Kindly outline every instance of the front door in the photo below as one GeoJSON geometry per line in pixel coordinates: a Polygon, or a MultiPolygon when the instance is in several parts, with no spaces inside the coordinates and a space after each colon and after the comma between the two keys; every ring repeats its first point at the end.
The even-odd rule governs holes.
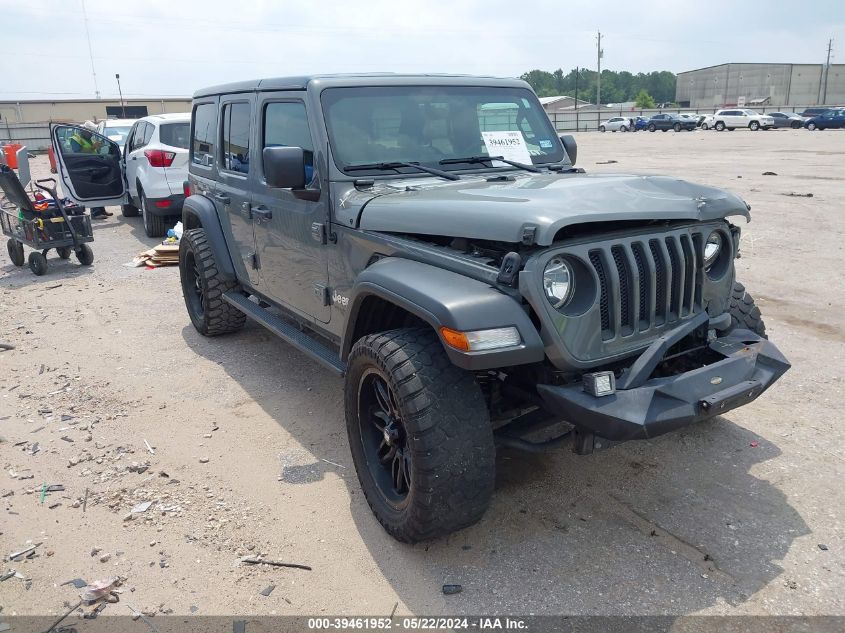
{"type": "Polygon", "coordinates": [[[113,141],[97,133],[82,127],[57,124],[51,124],[51,140],[56,158],[58,175],[67,196],[81,206],[94,207],[119,205],[126,203],[124,177],[122,171],[120,147],[113,141]]]}
{"type": "Polygon", "coordinates": [[[254,96],[238,94],[220,100],[220,121],[217,129],[221,130],[220,147],[218,154],[218,175],[216,191],[213,195],[216,204],[221,211],[220,218],[228,218],[230,232],[238,250],[235,264],[239,273],[248,276],[251,285],[258,286],[259,280],[253,221],[251,210],[251,192],[252,182],[255,178],[255,168],[250,159],[250,146],[253,134],[251,124],[254,96]]]}
{"type": "Polygon", "coordinates": [[[253,154],[257,158],[255,188],[252,201],[256,246],[260,269],[260,291],[268,297],[294,310],[324,323],[330,320],[330,308],[327,291],[328,273],[328,261],[324,236],[327,216],[327,192],[320,192],[320,184],[313,163],[314,147],[305,104],[300,98],[291,98],[290,94],[267,93],[258,96],[258,118],[259,123],[258,146],[253,154]],[[275,189],[267,187],[263,174],[262,153],[264,148],[275,146],[302,147],[306,157],[306,190],[297,192],[287,189],[275,189]]]}
{"type": "Polygon", "coordinates": [[[152,134],[152,125],[144,121],[140,121],[135,123],[127,139],[124,150],[125,175],[129,194],[140,208],[141,201],[139,197],[137,184],[138,180],[138,168],[141,160],[146,160],[143,150],[149,138],[152,134]]]}

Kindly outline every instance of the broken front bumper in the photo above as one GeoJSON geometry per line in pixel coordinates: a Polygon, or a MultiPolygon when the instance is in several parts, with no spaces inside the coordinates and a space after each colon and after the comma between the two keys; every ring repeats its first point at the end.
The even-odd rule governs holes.
{"type": "MultiPolygon", "coordinates": [[[[538,391],[548,410],[580,428],[613,441],[651,438],[726,412],[754,400],[788,370],[790,365],[774,344],[748,330],[736,330],[710,343],[710,348],[725,358],[706,366],[674,376],[640,381],[625,380],[624,373],[619,381],[625,388],[618,388],[614,394],[596,397],[586,393],[580,385],[561,386],[538,385],[538,391]]],[[[650,352],[654,357],[660,351],[658,343],[642,354],[644,359],[650,352]]],[[[639,359],[631,368],[636,369],[639,359]]]]}

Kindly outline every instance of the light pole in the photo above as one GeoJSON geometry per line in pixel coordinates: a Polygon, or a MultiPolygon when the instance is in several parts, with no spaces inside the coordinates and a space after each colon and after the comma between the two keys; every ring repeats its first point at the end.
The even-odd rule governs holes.
{"type": "Polygon", "coordinates": [[[121,85],[120,84],[120,77],[119,73],[116,73],[115,76],[118,86],[122,114],[122,118],[126,118],[124,101],[123,101],[121,85]]]}

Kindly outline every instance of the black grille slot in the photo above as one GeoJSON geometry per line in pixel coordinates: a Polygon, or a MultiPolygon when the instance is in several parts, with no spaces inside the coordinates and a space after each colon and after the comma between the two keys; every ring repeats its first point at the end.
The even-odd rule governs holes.
{"type": "Polygon", "coordinates": [[[666,281],[666,264],[662,254],[658,240],[650,240],[649,245],[651,253],[655,263],[656,289],[655,312],[655,325],[663,325],[666,321],[666,313],[667,295],[666,290],[667,286],[666,281]]]}
{"type": "Polygon", "coordinates": [[[623,335],[627,335],[633,332],[633,304],[632,287],[628,265],[625,254],[622,247],[618,246],[611,247],[611,252],[619,278],[621,331],[623,335]]]}
{"type": "Polygon", "coordinates": [[[632,246],[632,250],[637,267],[639,283],[638,291],[639,295],[639,312],[640,330],[648,329],[650,318],[649,310],[650,302],[648,289],[650,285],[650,271],[646,271],[645,256],[642,244],[635,242],[632,246]]]}
{"type": "Polygon", "coordinates": [[[680,239],[684,263],[684,278],[683,299],[684,315],[688,315],[692,314],[696,282],[696,267],[695,256],[689,235],[681,235],[680,239]]]}
{"type": "Polygon", "coordinates": [[[674,237],[667,237],[665,241],[669,256],[671,285],[670,306],[670,320],[675,320],[681,316],[681,310],[680,301],[682,290],[681,286],[683,271],[677,249],[677,243],[674,237]]]}
{"type": "Polygon", "coordinates": [[[589,255],[590,260],[599,278],[600,290],[600,307],[602,335],[605,340],[611,338],[610,325],[610,317],[608,297],[608,291],[607,276],[605,272],[601,257],[599,251],[591,251],[589,255]]]}

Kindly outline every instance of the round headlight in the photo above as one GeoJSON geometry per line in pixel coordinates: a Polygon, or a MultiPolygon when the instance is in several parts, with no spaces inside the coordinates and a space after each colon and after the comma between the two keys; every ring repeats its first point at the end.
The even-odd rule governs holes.
{"type": "Polygon", "coordinates": [[[557,256],[550,260],[544,271],[543,278],[543,285],[546,296],[549,301],[556,309],[562,307],[571,298],[574,287],[574,279],[571,268],[566,262],[563,257],[557,256]]]}
{"type": "Polygon", "coordinates": [[[723,240],[720,232],[716,231],[713,231],[708,238],[704,248],[704,262],[705,268],[709,268],[716,260],[721,252],[723,240]]]}

